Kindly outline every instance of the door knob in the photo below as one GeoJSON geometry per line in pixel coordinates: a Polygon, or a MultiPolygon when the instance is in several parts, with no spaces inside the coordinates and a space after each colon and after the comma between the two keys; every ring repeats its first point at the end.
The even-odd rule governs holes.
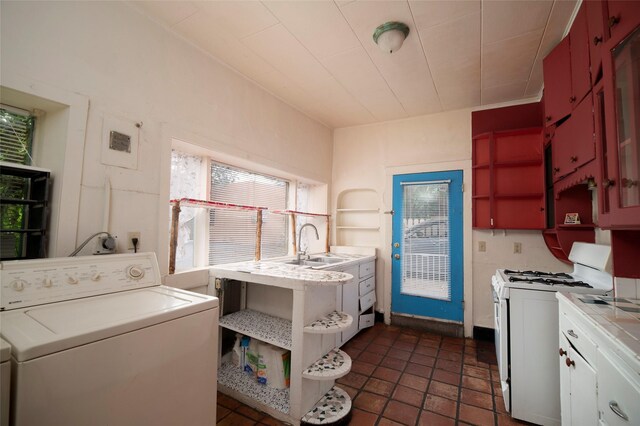
{"type": "Polygon", "coordinates": [[[400,259],[400,254],[395,254],[394,257],[397,261],[398,260],[400,259]]]}

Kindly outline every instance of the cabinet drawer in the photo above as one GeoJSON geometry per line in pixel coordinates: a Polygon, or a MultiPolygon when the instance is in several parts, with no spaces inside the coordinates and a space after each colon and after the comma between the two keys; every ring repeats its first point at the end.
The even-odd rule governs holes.
{"type": "Polygon", "coordinates": [[[375,261],[370,261],[359,266],[359,275],[360,279],[368,277],[374,274],[375,268],[375,261]]]}
{"type": "Polygon", "coordinates": [[[360,312],[362,312],[368,309],[373,306],[373,305],[376,300],[375,291],[373,291],[362,297],[360,299],[360,312]]]}
{"type": "Polygon", "coordinates": [[[625,362],[609,353],[605,355],[600,351],[598,351],[598,407],[602,414],[602,419],[606,425],[636,425],[640,424],[640,406],[637,401],[640,401],[640,380],[633,381],[634,375],[637,379],[637,375],[629,368],[625,362]]]}
{"type": "Polygon", "coordinates": [[[364,314],[359,316],[359,329],[363,329],[374,325],[375,316],[374,312],[370,314],[364,314]]]}
{"type": "Polygon", "coordinates": [[[372,276],[372,277],[360,282],[359,287],[359,295],[362,296],[374,290],[375,286],[375,277],[372,276]]]}
{"type": "MultiPolygon", "coordinates": [[[[596,359],[596,346],[594,342],[588,338],[586,333],[563,313],[561,311],[560,316],[560,331],[580,353],[588,363],[594,366],[596,359]]],[[[568,350],[568,348],[564,348],[563,349],[568,350]]]]}

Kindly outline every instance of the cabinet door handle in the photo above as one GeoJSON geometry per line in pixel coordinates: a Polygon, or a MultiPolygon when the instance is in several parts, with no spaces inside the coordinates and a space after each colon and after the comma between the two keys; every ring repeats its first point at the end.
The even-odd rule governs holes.
{"type": "Polygon", "coordinates": [[[559,352],[560,357],[561,357],[567,354],[567,351],[565,351],[561,348],[560,347],[559,352]]]}
{"type": "Polygon", "coordinates": [[[577,338],[575,339],[579,338],[577,334],[571,329],[567,331],[567,334],[571,336],[572,337],[577,338]]]}
{"type": "Polygon", "coordinates": [[[603,187],[603,188],[607,188],[611,187],[615,185],[615,180],[609,179],[604,179],[602,183],[603,187]]]}
{"type": "Polygon", "coordinates": [[[619,23],[620,19],[619,17],[615,16],[611,16],[608,20],[608,24],[609,28],[612,28],[619,23]]]}
{"type": "Polygon", "coordinates": [[[571,103],[574,103],[576,101],[576,97],[575,96],[571,96],[569,99],[570,104],[571,103]]]}
{"type": "Polygon", "coordinates": [[[593,44],[597,46],[597,45],[603,41],[603,40],[602,36],[595,36],[593,39],[593,44]]]}
{"type": "Polygon", "coordinates": [[[570,158],[570,162],[573,163],[577,162],[578,158],[577,156],[571,156],[570,158]]]}
{"type": "Polygon", "coordinates": [[[552,117],[550,116],[546,116],[545,118],[547,122],[550,122],[552,119],[552,117]]]}
{"type": "Polygon", "coordinates": [[[567,357],[565,362],[568,368],[569,367],[574,366],[575,368],[575,362],[568,357],[567,357]]]}
{"type": "Polygon", "coordinates": [[[630,420],[629,419],[627,415],[623,412],[619,406],[616,401],[610,401],[609,404],[610,409],[618,416],[626,421],[630,420]]]}

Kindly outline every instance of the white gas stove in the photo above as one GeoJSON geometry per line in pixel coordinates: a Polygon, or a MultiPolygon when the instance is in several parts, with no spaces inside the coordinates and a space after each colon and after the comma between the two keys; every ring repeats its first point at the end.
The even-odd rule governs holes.
{"type": "Polygon", "coordinates": [[[514,418],[545,425],[560,425],[559,365],[557,359],[558,343],[558,310],[555,295],[556,291],[604,295],[611,293],[613,286],[613,279],[610,273],[610,246],[582,243],[574,243],[569,258],[575,264],[572,273],[555,273],[542,271],[499,269],[492,278],[494,298],[495,342],[502,390],[506,408],[514,418]]]}

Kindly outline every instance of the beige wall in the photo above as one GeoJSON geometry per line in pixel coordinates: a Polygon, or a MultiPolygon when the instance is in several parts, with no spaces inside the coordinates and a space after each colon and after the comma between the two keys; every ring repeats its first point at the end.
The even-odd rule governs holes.
{"type": "Polygon", "coordinates": [[[332,192],[331,201],[334,210],[340,192],[354,188],[372,188],[378,191],[381,230],[373,241],[370,234],[362,238],[363,245],[377,242],[379,257],[377,265],[377,310],[384,312],[387,319],[390,308],[391,285],[390,250],[392,242],[390,215],[382,213],[392,209],[391,181],[394,174],[461,169],[464,174],[464,262],[465,334],[470,335],[474,325],[493,328],[493,311],[490,282],[491,276],[497,267],[533,267],[552,270],[568,269],[549,253],[539,232],[523,231],[473,231],[471,225],[471,109],[455,111],[371,125],[338,129],[334,131],[334,150],[332,192]],[[481,253],[477,251],[477,240],[486,241],[487,252],[481,253]],[[513,242],[522,242],[522,254],[513,254],[513,242]]]}
{"type": "MultiPolygon", "coordinates": [[[[22,92],[47,99],[47,94],[55,91],[69,95],[81,95],[88,99],[88,115],[86,106],[83,145],[65,153],[65,165],[79,172],[76,179],[63,181],[65,191],[76,194],[74,202],[67,206],[77,217],[70,229],[58,233],[53,255],[64,256],[89,235],[102,230],[105,205],[105,178],[109,178],[112,187],[107,229],[118,236],[118,251],[126,251],[126,232],[141,231],[141,250],[156,251],[163,271],[167,269],[169,172],[171,141],[175,138],[221,154],[225,160],[240,158],[243,162],[328,184],[331,177],[332,131],[294,109],[142,15],[134,8],[122,2],[3,2],[1,18],[1,84],[22,92]],[[138,163],[132,169],[103,164],[103,123],[104,119],[120,121],[132,129],[139,141],[138,163]],[[138,132],[133,125],[139,122],[144,123],[138,132]]],[[[58,144],[63,151],[66,141],[53,138],[47,143],[58,144]]],[[[54,100],[65,103],[63,95],[54,100]]]]}

